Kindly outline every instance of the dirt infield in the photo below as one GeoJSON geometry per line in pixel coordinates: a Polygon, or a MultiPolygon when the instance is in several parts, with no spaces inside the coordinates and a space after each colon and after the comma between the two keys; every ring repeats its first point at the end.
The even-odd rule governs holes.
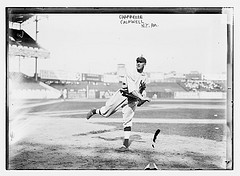
{"type": "Polygon", "coordinates": [[[225,165],[224,160],[226,155],[225,150],[225,141],[219,142],[198,138],[193,138],[169,135],[159,135],[157,142],[154,149],[151,147],[152,139],[152,134],[138,132],[138,133],[133,132],[130,139],[132,141],[129,152],[121,153],[115,150],[122,144],[122,129],[117,129],[113,126],[100,125],[94,124],[83,119],[36,118],[24,126],[24,128],[14,132],[14,137],[10,148],[10,162],[9,169],[131,169],[142,170],[149,162],[154,161],[160,169],[224,169],[225,165]],[[24,138],[21,137],[20,131],[25,131],[24,138]],[[19,140],[15,144],[14,140],[19,140]],[[68,128],[65,127],[67,123],[68,128]]]}
{"type": "MultiPolygon", "coordinates": [[[[49,118],[47,113],[41,112],[44,114],[28,114],[26,113],[20,114],[11,121],[10,126],[8,169],[19,170],[39,169],[50,170],[66,169],[77,170],[143,170],[149,162],[154,162],[160,170],[191,170],[200,169],[207,170],[226,169],[226,139],[220,141],[212,140],[196,137],[191,137],[175,135],[169,135],[160,133],[156,141],[155,148],[152,147],[152,142],[153,134],[142,131],[133,131],[130,138],[131,142],[130,151],[124,152],[116,151],[121,146],[123,133],[121,128],[113,125],[105,125],[112,120],[96,118],[88,121],[84,118],[61,118],[53,116],[49,118]],[[99,124],[99,121],[106,124],[99,124]]],[[[219,124],[225,121],[216,119],[219,124]]],[[[137,119],[141,121],[146,121],[146,119],[137,119]]],[[[113,119],[117,121],[122,119],[113,119]]]]}

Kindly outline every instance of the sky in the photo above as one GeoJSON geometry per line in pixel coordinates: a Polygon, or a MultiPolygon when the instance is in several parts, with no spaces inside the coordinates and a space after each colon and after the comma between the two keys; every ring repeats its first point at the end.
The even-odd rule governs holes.
{"type": "MultiPolygon", "coordinates": [[[[188,73],[191,71],[197,71],[207,74],[218,74],[226,71],[227,65],[227,40],[226,29],[227,17],[223,14],[211,14],[207,15],[199,14],[183,14],[179,15],[169,14],[134,14],[137,15],[142,15],[141,19],[144,24],[154,25],[151,27],[142,27],[141,24],[123,24],[122,14],[46,14],[37,16],[41,19],[38,23],[38,43],[50,52],[50,59],[39,59],[38,65],[38,69],[75,71],[85,73],[91,73],[102,74],[108,72],[113,72],[117,70],[117,64],[125,64],[128,70],[135,69],[135,62],[136,58],[143,55],[147,60],[146,72],[167,72],[174,71],[182,73],[188,73]]],[[[23,24],[22,28],[35,39],[35,26],[34,17],[23,24]]],[[[34,60],[26,60],[21,63],[23,68],[25,67],[34,71],[34,60]]]]}

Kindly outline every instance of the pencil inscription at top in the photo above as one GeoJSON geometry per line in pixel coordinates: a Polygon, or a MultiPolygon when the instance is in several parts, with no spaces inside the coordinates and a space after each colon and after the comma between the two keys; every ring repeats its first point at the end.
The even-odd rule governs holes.
{"type": "Polygon", "coordinates": [[[119,15],[120,24],[126,25],[127,24],[135,24],[139,25],[143,28],[153,28],[158,27],[158,24],[154,23],[148,23],[143,20],[143,15],[119,15]]]}

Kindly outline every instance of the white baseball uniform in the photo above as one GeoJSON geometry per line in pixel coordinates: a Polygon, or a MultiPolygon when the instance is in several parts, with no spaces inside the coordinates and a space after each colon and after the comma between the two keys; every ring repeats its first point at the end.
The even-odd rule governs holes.
{"type": "MultiPolygon", "coordinates": [[[[121,108],[122,108],[123,118],[123,126],[126,127],[131,127],[132,125],[132,119],[134,115],[137,104],[137,99],[128,98],[128,97],[122,95],[120,88],[119,90],[115,92],[113,96],[106,102],[105,106],[101,107],[99,111],[102,116],[107,117],[108,117],[114,113],[121,108]]],[[[141,82],[146,84],[147,82],[147,76],[145,72],[140,73],[136,71],[135,73],[131,74],[126,73],[125,77],[124,78],[123,85],[122,89],[126,90],[129,93],[135,91],[139,92],[140,88],[141,82]]]]}

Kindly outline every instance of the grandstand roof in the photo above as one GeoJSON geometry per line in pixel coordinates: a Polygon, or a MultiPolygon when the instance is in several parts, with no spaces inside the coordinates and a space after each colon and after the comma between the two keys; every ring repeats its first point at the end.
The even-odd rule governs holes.
{"type": "Polygon", "coordinates": [[[9,49],[9,54],[12,55],[19,56],[17,55],[28,57],[29,57],[48,58],[50,53],[45,49],[40,46],[34,39],[23,30],[13,29],[9,29],[8,33],[9,35],[9,39],[8,41],[10,46],[9,49]]]}
{"type": "Polygon", "coordinates": [[[9,21],[11,22],[22,23],[26,21],[32,17],[33,16],[35,15],[27,14],[10,14],[9,17],[9,21]]]}
{"type": "Polygon", "coordinates": [[[25,46],[27,47],[38,48],[38,49],[43,48],[39,46],[36,41],[23,30],[11,29],[9,29],[9,44],[19,46],[25,46]]]}

